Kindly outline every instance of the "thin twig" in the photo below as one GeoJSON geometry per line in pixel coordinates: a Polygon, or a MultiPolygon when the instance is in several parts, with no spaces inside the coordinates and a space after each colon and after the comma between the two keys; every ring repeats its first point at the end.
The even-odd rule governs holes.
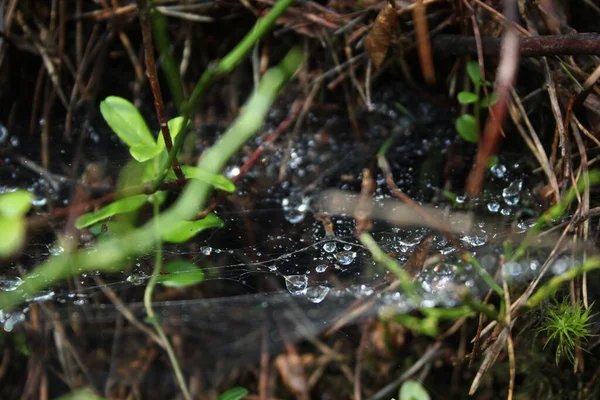
{"type": "MultiPolygon", "coordinates": [[[[157,75],[152,38],[152,34],[149,16],[149,10],[146,0],[137,0],[138,6],[140,10],[140,21],[145,55],[146,71],[151,85],[157,117],[160,125],[166,149],[170,154],[178,149],[173,150],[173,145],[164,109],[164,105],[160,86],[157,75]]],[[[186,179],[180,167],[176,157],[172,157],[172,167],[175,174],[178,179],[186,179]]]]}

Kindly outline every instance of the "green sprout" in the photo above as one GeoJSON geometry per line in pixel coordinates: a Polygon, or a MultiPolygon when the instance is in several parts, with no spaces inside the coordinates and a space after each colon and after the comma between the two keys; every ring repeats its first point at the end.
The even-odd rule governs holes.
{"type": "Polygon", "coordinates": [[[475,60],[467,63],[466,69],[470,79],[474,86],[474,92],[464,91],[458,93],[457,98],[460,104],[466,105],[473,104],[474,108],[474,114],[465,113],[456,120],[455,127],[459,135],[465,140],[472,143],[477,143],[480,136],[480,110],[484,109],[493,104],[497,101],[497,94],[491,93],[488,98],[481,98],[481,89],[483,85],[491,86],[491,82],[483,81],[481,74],[479,64],[475,60]]]}
{"type": "Polygon", "coordinates": [[[0,196],[0,236],[2,239],[0,242],[0,258],[8,257],[18,250],[23,244],[25,240],[26,230],[26,221],[25,216],[32,206],[33,194],[23,190],[16,190],[16,191],[5,193],[0,196]]]}
{"type": "Polygon", "coordinates": [[[574,352],[576,348],[580,348],[582,342],[585,342],[590,334],[592,305],[586,309],[581,302],[572,304],[568,299],[564,299],[561,303],[557,302],[551,306],[546,311],[540,331],[549,334],[544,347],[551,343],[556,343],[556,354],[555,361],[557,366],[562,356],[566,356],[570,362],[574,363],[574,352]]]}

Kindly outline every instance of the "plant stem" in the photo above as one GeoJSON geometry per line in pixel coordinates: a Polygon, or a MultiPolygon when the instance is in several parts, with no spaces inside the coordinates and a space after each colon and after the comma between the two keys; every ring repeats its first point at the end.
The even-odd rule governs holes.
{"type": "MultiPolygon", "coordinates": [[[[138,229],[74,253],[52,256],[23,277],[24,283],[16,290],[9,292],[0,292],[0,309],[5,310],[22,302],[25,297],[31,296],[40,290],[72,275],[92,271],[114,271],[119,269],[123,260],[127,257],[145,253],[158,239],[153,220],[138,229]]],[[[282,86],[287,82],[303,62],[304,57],[300,49],[292,49],[277,67],[270,69],[264,76],[259,86],[254,92],[240,115],[219,141],[202,155],[197,167],[211,173],[219,173],[234,153],[258,131],[270,107],[282,86]]],[[[180,221],[192,218],[204,205],[212,188],[210,184],[194,179],[188,184],[175,204],[160,215],[162,232],[167,233],[177,229],[180,221]]]]}
{"type": "Polygon", "coordinates": [[[540,288],[536,293],[531,296],[525,305],[527,309],[535,308],[540,302],[553,296],[561,285],[574,279],[578,276],[582,274],[596,269],[600,269],[600,257],[592,257],[587,260],[579,267],[570,269],[570,270],[558,276],[553,277],[550,281],[540,288]]]}
{"type": "Polygon", "coordinates": [[[410,298],[419,304],[419,298],[411,281],[410,275],[405,271],[402,268],[398,262],[384,253],[369,233],[364,232],[359,237],[360,242],[371,252],[373,259],[377,262],[382,264],[392,273],[397,277],[400,282],[400,285],[410,298]]]}
{"type": "Polygon", "coordinates": [[[154,54],[152,38],[152,33],[149,18],[149,8],[146,0],[137,0],[138,7],[140,11],[140,20],[145,57],[146,71],[151,85],[156,112],[159,123],[166,148],[169,155],[173,154],[173,157],[169,157],[170,161],[168,165],[172,167],[175,174],[178,179],[186,179],[180,167],[176,158],[177,149],[173,149],[173,147],[166,116],[165,117],[164,104],[160,86],[157,75],[154,54]]]}
{"type": "Polygon", "coordinates": [[[162,268],[163,254],[162,242],[160,238],[161,229],[158,216],[160,211],[158,200],[153,202],[154,214],[154,224],[157,238],[159,238],[156,244],[157,246],[155,257],[155,263],[153,272],[144,292],[144,305],[149,321],[153,326],[161,340],[167,353],[171,363],[179,386],[183,395],[186,400],[191,400],[191,396],[187,386],[177,358],[168,338],[165,333],[155,315],[152,304],[152,295],[162,268]]]}
{"type": "Polygon", "coordinates": [[[183,145],[185,137],[185,131],[190,119],[200,100],[214,80],[234,69],[247,55],[258,41],[269,32],[277,20],[293,2],[295,0],[278,0],[274,7],[270,10],[268,14],[257,21],[254,27],[224,58],[220,60],[216,66],[209,66],[204,72],[200,78],[193,91],[188,102],[182,106],[184,120],[182,126],[182,130],[176,137],[174,145],[174,151],[169,153],[169,157],[160,170],[159,175],[154,182],[154,187],[158,187],[166,177],[169,167],[172,163],[177,153],[183,145]]]}

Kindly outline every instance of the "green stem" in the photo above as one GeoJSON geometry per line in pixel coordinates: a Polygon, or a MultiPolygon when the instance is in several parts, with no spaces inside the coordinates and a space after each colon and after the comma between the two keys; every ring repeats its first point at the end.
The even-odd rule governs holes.
{"type": "Polygon", "coordinates": [[[373,259],[377,262],[382,264],[397,277],[403,290],[416,302],[419,303],[419,299],[409,274],[405,271],[402,268],[398,262],[386,254],[381,249],[369,233],[362,233],[359,237],[360,242],[371,252],[373,259]]]}
{"type": "Polygon", "coordinates": [[[582,274],[596,269],[600,269],[600,257],[592,257],[587,260],[579,267],[570,269],[570,270],[560,275],[554,277],[543,286],[534,294],[529,299],[526,304],[526,308],[530,309],[536,306],[544,300],[549,298],[554,295],[560,286],[564,283],[570,282],[578,276],[582,274]]]}
{"type": "Polygon", "coordinates": [[[581,193],[584,189],[586,184],[593,185],[600,184],[600,170],[588,171],[588,180],[580,178],[575,187],[571,187],[559,204],[557,204],[550,208],[540,216],[534,225],[528,231],[524,239],[512,256],[510,261],[517,261],[524,255],[531,241],[535,236],[546,225],[557,219],[562,217],[568,209],[570,205],[575,199],[577,193],[581,193]]]}
{"type": "Polygon", "coordinates": [[[171,46],[167,31],[167,25],[164,16],[152,8],[150,11],[150,17],[152,28],[154,32],[154,39],[162,60],[162,66],[175,104],[179,113],[182,114],[182,106],[185,100],[182,82],[176,62],[170,50],[171,46]]]}
{"type": "Polygon", "coordinates": [[[177,358],[169,340],[156,317],[152,304],[152,295],[162,268],[163,256],[162,240],[160,238],[160,230],[159,217],[160,207],[158,201],[153,201],[154,211],[154,224],[156,235],[159,238],[156,243],[157,247],[155,257],[155,263],[153,272],[144,292],[144,304],[149,321],[153,326],[161,340],[167,353],[171,363],[179,386],[183,395],[186,400],[191,400],[192,398],[188,389],[181,369],[177,358]]]}
{"type": "Polygon", "coordinates": [[[256,43],[271,30],[277,20],[293,2],[295,0],[278,0],[274,7],[270,10],[268,14],[258,20],[254,27],[224,58],[220,60],[216,66],[209,66],[204,72],[200,78],[193,91],[188,102],[182,106],[184,121],[182,125],[182,130],[176,137],[172,152],[170,152],[168,158],[161,168],[159,175],[154,182],[154,187],[158,187],[165,178],[173,161],[184,143],[185,135],[185,131],[189,121],[200,100],[203,96],[212,82],[219,77],[230,72],[246,57],[256,43]]]}
{"type": "Polygon", "coordinates": [[[470,262],[475,269],[485,282],[495,291],[500,295],[503,295],[503,290],[496,282],[492,277],[483,267],[475,257],[470,252],[466,252],[463,256],[467,262],[470,262]]]}
{"type": "MultiPolygon", "coordinates": [[[[68,277],[79,273],[95,271],[117,271],[122,265],[122,261],[128,257],[145,253],[159,239],[152,220],[139,228],[116,238],[100,243],[89,249],[82,249],[76,253],[53,256],[24,276],[25,285],[20,286],[24,289],[0,293],[0,309],[5,310],[22,302],[25,296],[31,296],[40,290],[68,277]]],[[[270,69],[264,76],[259,86],[253,93],[240,115],[219,141],[202,155],[197,166],[210,173],[219,174],[233,154],[258,131],[270,107],[282,87],[291,77],[303,62],[304,57],[300,49],[292,49],[277,67],[270,69]]],[[[194,179],[186,187],[182,194],[174,204],[160,215],[162,232],[170,232],[176,228],[182,220],[190,220],[204,206],[211,190],[211,185],[194,179]]]]}

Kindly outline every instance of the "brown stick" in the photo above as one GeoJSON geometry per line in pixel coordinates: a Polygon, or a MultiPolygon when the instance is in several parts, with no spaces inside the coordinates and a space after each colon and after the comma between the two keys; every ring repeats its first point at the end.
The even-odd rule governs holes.
{"type": "MultiPolygon", "coordinates": [[[[600,55],[600,34],[592,33],[580,33],[576,34],[553,35],[530,37],[519,37],[519,52],[522,57],[534,57],[564,55],[600,55]]],[[[468,54],[477,55],[477,46],[475,37],[460,35],[441,34],[435,36],[432,40],[432,45],[435,52],[447,55],[459,55],[468,54]]],[[[501,38],[481,37],[483,54],[488,56],[499,55],[502,45],[501,38]]]]}
{"type": "MultiPolygon", "coordinates": [[[[166,148],[168,152],[172,152],[172,142],[167,121],[164,110],[164,105],[161,91],[157,76],[152,39],[152,35],[149,17],[149,12],[146,0],[137,0],[140,11],[140,21],[145,55],[146,71],[148,77],[151,85],[157,117],[160,125],[166,148]]],[[[175,174],[178,179],[185,179],[185,178],[176,158],[174,158],[172,166],[175,174]]]]}
{"type": "MultiPolygon", "coordinates": [[[[476,157],[475,162],[467,179],[465,191],[468,196],[473,197],[478,196],[481,192],[490,157],[494,155],[502,137],[502,126],[506,118],[508,101],[510,100],[510,93],[517,71],[519,54],[518,47],[518,39],[514,30],[511,26],[507,26],[506,32],[503,41],[502,53],[495,84],[495,91],[498,95],[498,100],[490,109],[490,116],[487,121],[483,136],[480,140],[476,157]]],[[[516,1],[505,1],[505,12],[509,21],[516,19],[517,10],[516,1]]]]}

